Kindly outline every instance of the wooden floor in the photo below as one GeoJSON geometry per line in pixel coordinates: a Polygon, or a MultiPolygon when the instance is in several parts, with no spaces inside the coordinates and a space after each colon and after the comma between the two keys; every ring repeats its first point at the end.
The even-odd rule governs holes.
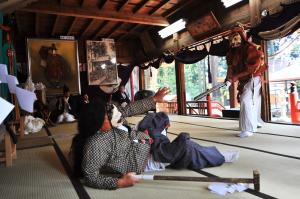
{"type": "MultiPolygon", "coordinates": [[[[223,198],[269,198],[298,199],[300,192],[300,149],[300,126],[283,125],[266,123],[254,136],[242,139],[237,137],[238,131],[238,121],[234,120],[215,119],[170,115],[171,126],[168,130],[168,136],[172,139],[181,132],[188,132],[195,141],[204,146],[215,146],[222,151],[240,151],[240,159],[233,163],[226,163],[219,167],[209,168],[200,171],[176,170],[168,170],[160,173],[160,175],[216,176],[225,177],[252,177],[252,171],[256,169],[261,173],[261,192],[255,192],[252,187],[245,192],[228,194],[223,198]]],[[[72,138],[77,131],[76,123],[58,125],[33,136],[46,137],[52,140],[53,144],[44,146],[36,143],[39,139],[35,139],[31,147],[27,140],[26,147],[18,151],[18,157],[13,163],[13,167],[9,168],[0,165],[0,198],[100,198],[138,198],[148,199],[157,198],[167,199],[198,198],[221,198],[221,196],[211,193],[207,190],[208,183],[178,182],[164,182],[160,181],[150,182],[143,181],[133,187],[114,191],[99,190],[86,187],[70,176],[70,165],[68,159],[69,150],[72,138]]],[[[135,124],[141,120],[142,116],[128,118],[130,124],[135,124]]]]}

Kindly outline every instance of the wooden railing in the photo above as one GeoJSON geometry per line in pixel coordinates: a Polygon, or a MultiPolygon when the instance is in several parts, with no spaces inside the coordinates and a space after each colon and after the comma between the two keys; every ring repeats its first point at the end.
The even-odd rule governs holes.
{"type": "MultiPolygon", "coordinates": [[[[192,115],[211,116],[222,116],[220,115],[216,115],[212,114],[212,111],[213,110],[219,110],[221,113],[221,111],[226,108],[220,103],[215,101],[187,101],[186,104],[186,111],[188,115],[192,115]],[[210,106],[212,110],[210,110],[209,112],[209,108],[210,106]]],[[[158,103],[157,107],[157,111],[162,111],[167,113],[176,114],[178,113],[177,104],[177,102],[169,101],[170,102],[158,103]]]]}

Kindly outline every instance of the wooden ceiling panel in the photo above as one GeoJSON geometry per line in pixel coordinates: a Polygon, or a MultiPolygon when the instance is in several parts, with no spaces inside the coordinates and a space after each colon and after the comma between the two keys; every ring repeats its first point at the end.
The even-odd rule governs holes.
{"type": "MultiPolygon", "coordinates": [[[[60,6],[54,3],[49,2],[48,4],[35,4],[22,9],[22,10],[30,12],[49,14],[53,14],[58,15],[76,17],[89,18],[106,20],[111,21],[127,22],[131,23],[146,24],[158,26],[168,26],[168,21],[163,17],[154,16],[148,17],[147,15],[139,14],[128,15],[128,13],[106,10],[101,10],[94,8],[87,9],[79,7],[74,7],[60,6]]],[[[139,10],[139,6],[134,9],[139,10]]]]}
{"type": "Polygon", "coordinates": [[[81,5],[81,7],[98,7],[98,4],[99,0],[82,0],[81,5]]]}
{"type": "Polygon", "coordinates": [[[98,37],[105,37],[105,35],[109,34],[111,30],[115,28],[116,25],[119,25],[120,26],[119,22],[108,22],[105,26],[105,28],[104,26],[100,32],[99,31],[98,37]]]}
{"type": "Polygon", "coordinates": [[[38,26],[38,29],[36,31],[40,37],[50,37],[51,35],[51,31],[48,31],[52,29],[53,24],[55,21],[56,17],[53,15],[42,14],[38,14],[38,21],[39,24],[36,24],[36,29],[38,26]]]}
{"type": "Polygon", "coordinates": [[[56,30],[55,35],[67,35],[67,33],[69,29],[69,28],[73,22],[73,19],[75,18],[70,17],[60,16],[58,21],[56,30]]]}
{"type": "Polygon", "coordinates": [[[80,0],[60,0],[60,4],[64,6],[80,6],[81,2],[80,0]]]}
{"type": "MultiPolygon", "coordinates": [[[[104,36],[115,38],[120,37],[133,36],[146,31],[161,29],[159,26],[165,26],[182,16],[190,13],[194,14],[198,10],[202,10],[206,8],[210,8],[207,2],[203,0],[40,0],[20,9],[23,12],[18,12],[17,19],[18,28],[23,34],[29,32],[31,36],[42,35],[40,36],[49,35],[55,37],[61,35],[73,35],[88,39],[98,38],[104,36]],[[198,5],[197,9],[192,9],[197,7],[193,5],[198,5]]],[[[220,0],[211,0],[213,2],[220,0]]]]}
{"type": "Polygon", "coordinates": [[[77,25],[75,26],[73,30],[74,34],[74,35],[79,36],[84,32],[86,26],[87,27],[89,24],[89,19],[81,18],[79,18],[78,22],[77,20],[77,25]]]}

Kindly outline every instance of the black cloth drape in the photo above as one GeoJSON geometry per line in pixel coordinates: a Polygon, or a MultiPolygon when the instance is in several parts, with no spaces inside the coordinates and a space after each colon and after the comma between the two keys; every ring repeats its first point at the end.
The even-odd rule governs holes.
{"type": "Polygon", "coordinates": [[[190,49],[185,49],[177,53],[174,57],[176,60],[182,62],[180,63],[188,64],[192,64],[197,62],[205,58],[208,54],[208,53],[205,47],[203,50],[195,50],[191,51],[190,49]]]}
{"type": "Polygon", "coordinates": [[[130,66],[119,65],[117,66],[118,70],[118,75],[120,79],[121,77],[122,82],[121,80],[121,85],[126,85],[126,84],[128,81],[130,77],[131,73],[134,68],[134,66],[128,65],[130,66]]]}
{"type": "Polygon", "coordinates": [[[210,48],[209,55],[220,56],[226,56],[228,52],[230,47],[229,40],[227,39],[223,39],[220,43],[212,44],[210,48]]]}

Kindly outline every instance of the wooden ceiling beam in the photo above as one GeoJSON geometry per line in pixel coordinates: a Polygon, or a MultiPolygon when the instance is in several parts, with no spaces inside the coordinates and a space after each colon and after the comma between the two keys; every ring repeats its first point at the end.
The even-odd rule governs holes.
{"type": "Polygon", "coordinates": [[[49,4],[44,3],[43,5],[39,4],[32,5],[28,7],[22,9],[23,11],[39,13],[47,14],[51,14],[65,16],[69,16],[85,18],[89,18],[102,20],[117,21],[130,23],[134,23],[150,25],[161,26],[168,26],[168,21],[163,17],[157,16],[153,16],[138,14],[130,14],[126,12],[108,11],[100,10],[92,8],[89,9],[80,7],[71,7],[54,5],[53,3],[47,3],[49,4]]]}
{"type": "MultiPolygon", "coordinates": [[[[122,25],[122,22],[120,22],[116,24],[110,31],[107,35],[107,37],[109,37],[116,31],[118,27],[122,25]]],[[[119,8],[117,8],[118,13],[119,12],[122,12],[126,6],[130,3],[130,0],[125,1],[119,8]]]]}
{"type": "Polygon", "coordinates": [[[106,7],[110,2],[109,0],[105,0],[100,6],[102,6],[98,9],[105,9],[106,7]]]}
{"type": "Polygon", "coordinates": [[[192,0],[183,0],[185,1],[181,1],[173,7],[164,13],[163,12],[162,16],[167,17],[169,17],[174,14],[180,10],[181,10],[188,5],[194,1],[192,0]]]}
{"type": "Polygon", "coordinates": [[[113,28],[111,28],[111,29],[105,36],[105,38],[110,38],[113,34],[118,28],[120,25],[121,27],[122,22],[117,22],[119,23],[115,24],[113,28]]]}
{"type": "Polygon", "coordinates": [[[56,31],[59,24],[60,16],[56,16],[54,24],[52,29],[51,36],[55,36],[56,31]]]}
{"type": "MultiPolygon", "coordinates": [[[[161,2],[150,11],[149,10],[148,15],[152,15],[156,13],[157,12],[167,4],[170,0],[165,0],[161,2]]],[[[139,24],[135,24],[135,25],[131,27],[128,31],[129,31],[129,33],[134,31],[141,26],[139,24]]],[[[124,35],[119,38],[120,39],[121,39],[127,35],[124,35]]]]}
{"type": "Polygon", "coordinates": [[[92,19],[89,24],[82,33],[81,36],[81,37],[85,37],[87,33],[94,25],[96,21],[95,19],[92,19]]]}
{"type": "Polygon", "coordinates": [[[126,0],[118,9],[117,7],[117,11],[123,11],[125,7],[127,7],[128,4],[129,6],[130,0],[126,0]]]}
{"type": "Polygon", "coordinates": [[[133,10],[133,13],[138,13],[138,11],[142,9],[144,6],[149,0],[143,0],[135,6],[133,10]]]}
{"type": "Polygon", "coordinates": [[[164,6],[170,2],[170,0],[164,0],[162,1],[149,12],[148,14],[151,15],[158,12],[164,8],[164,6]]]}
{"type": "MultiPolygon", "coordinates": [[[[150,0],[144,0],[142,1],[133,8],[132,12],[135,13],[139,12],[143,7],[144,5],[145,7],[145,4],[150,0]]],[[[128,32],[131,32],[133,28],[134,28],[138,25],[136,24],[128,30],[130,31],[128,32]]],[[[127,35],[123,35],[117,40],[119,40],[125,37],[127,35]]],[[[125,2],[128,3],[128,2],[129,1],[125,2]]]]}
{"type": "Polygon", "coordinates": [[[96,39],[100,33],[103,28],[108,24],[108,21],[104,21],[100,26],[96,32],[93,37],[93,39],[96,39]]]}
{"type": "Polygon", "coordinates": [[[78,19],[76,16],[73,20],[72,24],[71,24],[67,33],[68,37],[72,32],[72,31],[76,24],[78,20],[78,19]]]}

